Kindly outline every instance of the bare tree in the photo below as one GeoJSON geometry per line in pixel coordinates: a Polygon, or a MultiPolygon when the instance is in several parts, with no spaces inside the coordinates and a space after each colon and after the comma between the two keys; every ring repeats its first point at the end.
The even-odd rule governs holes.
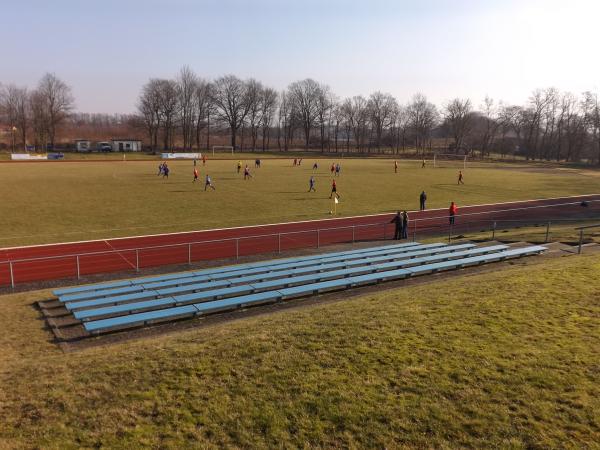
{"type": "Polygon", "coordinates": [[[325,132],[330,111],[332,107],[332,98],[331,89],[326,85],[321,85],[319,88],[317,98],[317,121],[319,126],[320,134],[320,139],[321,151],[324,152],[325,148],[325,132]]]}
{"type": "Polygon", "coordinates": [[[383,137],[384,130],[393,125],[398,109],[398,104],[395,98],[389,94],[377,91],[370,96],[368,104],[370,116],[370,121],[375,132],[376,140],[376,145],[379,152],[381,151],[382,135],[383,137]]]}
{"type": "Polygon", "coordinates": [[[289,99],[292,102],[298,121],[301,125],[304,132],[305,148],[308,149],[310,142],[310,136],[313,128],[318,120],[319,104],[319,98],[321,94],[321,88],[317,82],[311,79],[306,79],[301,81],[297,81],[293,83],[288,87],[289,99]]]}
{"type": "Polygon", "coordinates": [[[212,100],[216,108],[216,111],[219,119],[227,124],[231,131],[231,145],[235,148],[238,129],[242,126],[247,115],[250,107],[247,96],[247,83],[233,75],[227,75],[216,80],[214,84],[212,100]]]}
{"type": "Polygon", "coordinates": [[[395,127],[397,131],[396,144],[396,153],[398,153],[401,146],[403,153],[406,149],[406,143],[407,133],[409,129],[410,123],[410,117],[408,113],[408,108],[405,106],[399,106],[397,113],[395,117],[395,127]]]}
{"type": "Polygon", "coordinates": [[[175,123],[179,108],[179,100],[177,83],[173,80],[161,79],[158,82],[158,92],[159,108],[163,133],[163,149],[167,150],[172,148],[174,143],[175,123]]]}
{"type": "Polygon", "coordinates": [[[184,66],[180,71],[177,81],[178,108],[179,122],[181,129],[183,140],[183,146],[184,150],[191,150],[196,127],[197,101],[196,91],[198,79],[196,75],[188,66],[184,66]]]}
{"type": "Polygon", "coordinates": [[[473,123],[472,109],[470,100],[455,98],[446,105],[443,112],[444,119],[454,140],[455,152],[457,152],[465,146],[465,140],[471,131],[473,123]]]}
{"type": "Polygon", "coordinates": [[[586,125],[591,138],[592,154],[594,154],[598,164],[600,165],[600,105],[597,93],[593,93],[588,91],[583,94],[582,109],[586,125]]]}
{"type": "Polygon", "coordinates": [[[206,148],[209,149],[210,145],[210,119],[213,107],[212,102],[212,84],[202,79],[198,79],[196,82],[194,94],[196,111],[195,116],[196,120],[195,127],[195,138],[197,150],[201,148],[201,142],[200,144],[202,130],[206,129],[206,148]]]}
{"type": "Polygon", "coordinates": [[[354,115],[352,100],[350,99],[345,99],[340,105],[338,109],[338,114],[340,122],[343,124],[345,138],[346,140],[346,151],[349,152],[350,150],[350,141],[352,133],[353,113],[354,115]]]}
{"type": "Polygon", "coordinates": [[[361,95],[352,97],[351,102],[351,113],[349,117],[352,130],[355,140],[356,148],[360,151],[364,143],[369,117],[368,101],[361,95]]]}
{"type": "Polygon", "coordinates": [[[74,100],[69,86],[68,86],[54,74],[48,73],[43,76],[38,85],[37,91],[40,98],[46,111],[47,117],[48,135],[51,147],[53,148],[55,143],[57,129],[67,118],[72,110],[74,105],[74,100]]]}
{"type": "Polygon", "coordinates": [[[253,79],[251,79],[246,82],[246,100],[248,103],[248,109],[247,120],[250,130],[252,145],[252,150],[256,150],[256,143],[258,138],[258,134],[261,123],[261,118],[263,94],[264,89],[261,83],[253,79]]]}
{"type": "Polygon", "coordinates": [[[27,88],[20,88],[12,84],[0,89],[0,111],[2,111],[11,129],[14,127],[17,128],[20,138],[22,147],[25,148],[27,140],[27,133],[29,125],[29,94],[27,88]]]}
{"type": "Polygon", "coordinates": [[[30,110],[32,127],[34,135],[34,142],[36,149],[41,148],[45,151],[48,140],[49,120],[45,96],[37,90],[36,90],[31,93],[29,100],[29,106],[30,110]]]}
{"type": "Polygon", "coordinates": [[[264,88],[262,92],[261,109],[261,117],[260,124],[262,131],[262,150],[264,151],[269,148],[270,140],[270,131],[277,108],[278,96],[277,92],[271,88],[264,88]]]}
{"type": "Polygon", "coordinates": [[[161,117],[160,80],[156,79],[152,79],[143,86],[138,102],[137,108],[142,122],[150,140],[150,144],[153,151],[156,151],[158,144],[158,135],[161,125],[161,117]]]}
{"type": "Polygon", "coordinates": [[[294,104],[291,100],[289,93],[285,91],[280,94],[278,114],[278,148],[282,150],[281,139],[283,139],[283,150],[286,151],[288,150],[293,138],[295,117],[295,111],[294,104]]]}
{"type": "Polygon", "coordinates": [[[478,124],[474,125],[477,129],[475,131],[481,154],[482,157],[490,153],[492,147],[497,137],[501,124],[501,122],[499,114],[502,106],[496,106],[494,100],[488,96],[486,96],[483,103],[478,117],[479,119],[478,124]]]}
{"type": "Polygon", "coordinates": [[[431,131],[438,121],[438,113],[436,107],[431,103],[427,99],[424,95],[418,93],[413,98],[406,111],[408,116],[409,126],[412,130],[415,136],[415,147],[419,150],[424,150],[431,131]]]}

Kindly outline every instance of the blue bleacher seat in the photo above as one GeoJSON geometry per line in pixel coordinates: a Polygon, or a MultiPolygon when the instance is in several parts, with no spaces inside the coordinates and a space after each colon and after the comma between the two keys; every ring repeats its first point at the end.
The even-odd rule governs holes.
{"type": "MultiPolygon", "coordinates": [[[[54,290],[53,294],[58,297],[69,294],[81,292],[91,291],[142,284],[146,284],[156,282],[161,282],[176,279],[183,279],[189,277],[197,277],[215,273],[233,272],[270,264],[284,264],[289,262],[296,261],[319,259],[327,256],[332,257],[377,251],[381,251],[419,246],[419,242],[409,242],[407,243],[365,248],[347,251],[322,254],[265,261],[253,263],[234,265],[188,272],[162,275],[129,280],[124,280],[113,282],[64,288],[54,290]]],[[[436,245],[445,245],[443,244],[433,244],[436,245]]]]}
{"type": "Polygon", "coordinates": [[[304,296],[331,290],[344,289],[368,283],[375,283],[444,270],[448,270],[540,253],[546,249],[542,246],[531,246],[512,250],[504,245],[475,247],[471,244],[459,244],[451,246],[422,246],[406,247],[407,252],[386,254],[379,251],[363,251],[359,257],[328,261],[329,257],[313,259],[312,265],[289,266],[288,263],[276,265],[266,272],[256,273],[256,265],[248,271],[234,271],[231,277],[214,280],[211,274],[200,283],[174,285],[165,283],[165,288],[122,294],[118,288],[110,288],[116,295],[64,303],[74,311],[74,317],[84,321],[85,330],[95,332],[136,325],[150,321],[167,319],[185,315],[204,314],[249,305],[304,296]],[[189,292],[181,295],[166,295],[180,292],[189,292]],[[191,292],[198,287],[198,292],[191,292]]]}
{"type": "Polygon", "coordinates": [[[162,298],[156,299],[150,301],[138,302],[134,304],[124,304],[108,307],[99,308],[90,310],[83,310],[75,311],[73,314],[76,319],[84,320],[93,317],[97,317],[107,315],[117,315],[124,312],[133,312],[145,309],[157,308],[169,305],[175,305],[175,300],[172,298],[162,298]]]}
{"type": "Polygon", "coordinates": [[[186,305],[188,306],[183,306],[140,313],[130,315],[85,322],[83,327],[90,332],[109,329],[125,325],[129,327],[133,325],[143,324],[147,322],[168,319],[173,319],[178,317],[194,315],[199,311],[192,305],[186,305]]]}
{"type": "MultiPolygon", "coordinates": [[[[104,289],[104,284],[98,285],[98,290],[88,290],[80,293],[63,295],[58,299],[62,301],[81,300],[105,296],[108,291],[109,296],[118,293],[136,292],[144,289],[168,286],[175,286],[204,281],[212,279],[214,280],[230,278],[241,275],[248,275],[256,273],[265,273],[290,267],[303,267],[313,265],[316,260],[332,261],[337,259],[331,257],[331,252],[311,257],[289,258],[283,261],[294,261],[285,263],[280,260],[273,260],[265,262],[226,267],[219,269],[209,269],[199,272],[187,272],[179,274],[169,274],[164,276],[134,280],[127,286],[113,292],[113,289],[104,289]],[[158,278],[165,279],[165,281],[147,282],[158,278]]],[[[376,247],[368,251],[364,249],[348,252],[340,252],[344,259],[362,258],[369,255],[408,252],[415,248],[427,249],[446,246],[438,243],[422,245],[410,243],[412,244],[401,244],[392,246],[376,247]]]]}
{"type": "Polygon", "coordinates": [[[158,291],[149,290],[148,291],[138,292],[134,293],[96,299],[74,302],[67,302],[63,305],[69,310],[76,310],[105,305],[117,304],[120,303],[134,301],[158,296],[158,291]]]}

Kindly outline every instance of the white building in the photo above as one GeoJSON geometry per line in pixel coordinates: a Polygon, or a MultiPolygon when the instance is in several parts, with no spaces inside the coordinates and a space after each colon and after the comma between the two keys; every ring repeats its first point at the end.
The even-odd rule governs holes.
{"type": "Polygon", "coordinates": [[[76,151],[79,152],[87,152],[91,151],[91,143],[89,140],[77,139],[79,140],[75,140],[76,151]]]}
{"type": "Polygon", "coordinates": [[[141,140],[125,138],[120,139],[111,139],[112,147],[112,151],[115,152],[142,151],[142,145],[141,140]]]}

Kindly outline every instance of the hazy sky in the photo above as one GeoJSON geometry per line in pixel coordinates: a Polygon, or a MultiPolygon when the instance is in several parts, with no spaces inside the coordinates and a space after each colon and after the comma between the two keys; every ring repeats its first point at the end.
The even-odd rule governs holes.
{"type": "Polygon", "coordinates": [[[403,103],[419,90],[438,104],[456,96],[470,97],[477,107],[485,95],[522,104],[534,88],[552,86],[575,93],[600,89],[600,0],[279,0],[17,0],[0,7],[0,40],[2,47],[0,82],[33,87],[45,72],[54,72],[72,87],[79,112],[134,112],[139,89],[150,77],[173,77],[185,63],[206,79],[230,73],[243,77],[253,77],[279,90],[295,80],[310,77],[330,85],[339,96],[367,95],[376,90],[392,93],[403,103]]]}

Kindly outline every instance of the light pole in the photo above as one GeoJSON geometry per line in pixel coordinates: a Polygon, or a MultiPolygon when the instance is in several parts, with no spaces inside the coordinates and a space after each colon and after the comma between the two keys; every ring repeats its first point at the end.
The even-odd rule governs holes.
{"type": "Polygon", "coordinates": [[[15,139],[15,134],[17,130],[17,128],[18,127],[14,126],[12,128],[12,153],[15,153],[16,140],[15,139]]]}

